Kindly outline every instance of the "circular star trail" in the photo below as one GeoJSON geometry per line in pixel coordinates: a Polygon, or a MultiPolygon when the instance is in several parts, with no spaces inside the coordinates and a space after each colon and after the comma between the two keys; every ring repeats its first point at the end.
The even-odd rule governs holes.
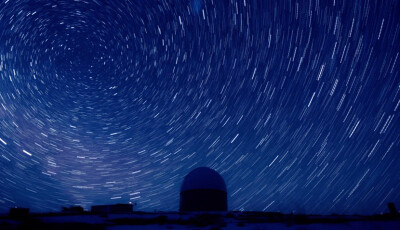
{"type": "Polygon", "coordinates": [[[61,206],[105,204],[137,202],[136,210],[178,210],[180,185],[185,175],[196,167],[205,166],[215,169],[223,176],[227,184],[229,209],[327,214],[334,213],[353,213],[368,214],[385,212],[388,201],[400,204],[400,113],[400,1],[338,1],[258,1],[242,0],[142,1],[64,0],[60,1],[0,0],[0,211],[5,212],[12,206],[24,206],[42,212],[60,210],[61,206]]]}

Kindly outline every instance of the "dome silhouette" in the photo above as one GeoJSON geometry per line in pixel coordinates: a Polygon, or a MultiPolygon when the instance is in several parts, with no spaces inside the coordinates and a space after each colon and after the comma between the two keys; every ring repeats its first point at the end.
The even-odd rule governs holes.
{"type": "Polygon", "coordinates": [[[226,186],[224,180],[220,174],[214,170],[206,167],[200,167],[193,170],[188,174],[185,177],[182,183],[180,195],[180,211],[227,211],[227,193],[226,186]]]}

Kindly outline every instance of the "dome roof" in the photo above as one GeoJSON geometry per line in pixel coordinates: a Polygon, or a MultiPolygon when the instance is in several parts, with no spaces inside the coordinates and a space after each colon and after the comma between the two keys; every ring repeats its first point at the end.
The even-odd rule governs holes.
{"type": "Polygon", "coordinates": [[[181,187],[181,192],[190,190],[201,189],[209,189],[218,190],[226,192],[226,186],[224,181],[220,174],[214,170],[207,167],[200,167],[193,170],[188,174],[185,177],[181,187]]]}

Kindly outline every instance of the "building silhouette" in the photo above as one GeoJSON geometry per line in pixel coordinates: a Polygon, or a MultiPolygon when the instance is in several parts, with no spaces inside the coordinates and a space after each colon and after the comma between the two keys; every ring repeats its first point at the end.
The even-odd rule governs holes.
{"type": "Polygon", "coordinates": [[[96,205],[91,207],[91,212],[95,214],[128,214],[133,212],[133,205],[131,204],[114,204],[112,205],[96,205]]]}
{"type": "Polygon", "coordinates": [[[17,219],[22,218],[22,219],[28,217],[30,213],[30,212],[29,208],[12,207],[11,207],[9,211],[9,217],[17,219]]]}
{"type": "Polygon", "coordinates": [[[389,202],[391,203],[388,203],[389,214],[393,216],[397,216],[398,214],[398,212],[396,208],[394,203],[393,202],[389,202]]]}
{"type": "Polygon", "coordinates": [[[224,180],[219,173],[212,169],[205,167],[200,167],[195,169],[185,176],[181,187],[180,196],[180,212],[203,211],[227,211],[227,193],[226,186],[224,180]]]}

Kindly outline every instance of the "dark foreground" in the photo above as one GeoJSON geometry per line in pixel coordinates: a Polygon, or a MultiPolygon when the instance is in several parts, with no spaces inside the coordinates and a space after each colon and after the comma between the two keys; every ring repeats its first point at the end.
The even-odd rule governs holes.
{"type": "Polygon", "coordinates": [[[362,229],[366,230],[393,229],[400,229],[400,220],[399,216],[383,215],[365,216],[325,215],[299,215],[275,213],[257,212],[226,212],[204,213],[155,213],[133,212],[129,214],[109,214],[95,215],[89,212],[78,214],[50,213],[44,214],[31,214],[28,216],[4,216],[0,217],[0,230],[19,229],[41,229],[45,230],[49,229],[70,230],[99,230],[152,229],[211,229],[216,230],[221,229],[235,229],[274,230],[279,229],[302,230],[313,230],[322,229],[326,230],[335,229],[362,229]]]}

